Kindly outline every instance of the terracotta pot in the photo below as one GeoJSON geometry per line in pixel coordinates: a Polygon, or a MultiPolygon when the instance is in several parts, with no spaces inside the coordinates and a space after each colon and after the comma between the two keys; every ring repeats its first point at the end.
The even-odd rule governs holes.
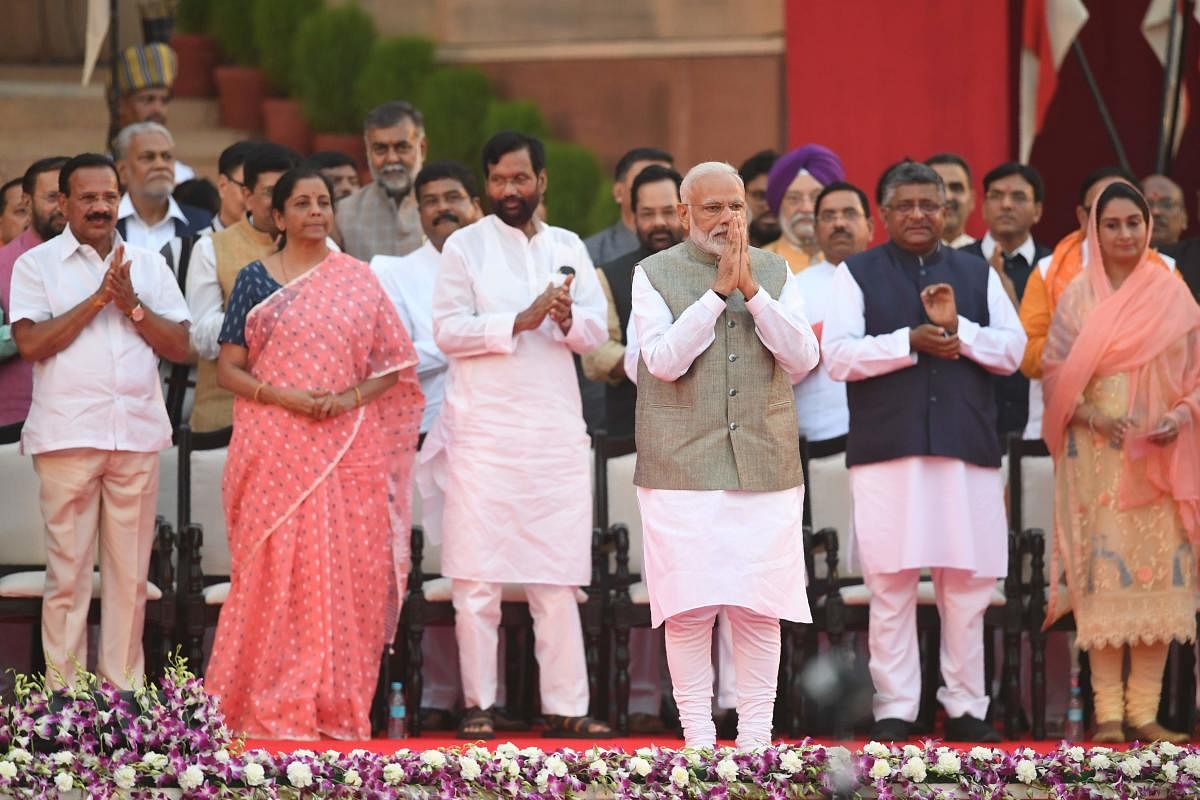
{"type": "Polygon", "coordinates": [[[183,97],[213,97],[217,91],[212,75],[218,59],[218,46],[212,37],[202,34],[176,33],[170,38],[170,45],[176,54],[178,63],[178,73],[173,88],[173,95],[183,97]]]}
{"type": "Polygon", "coordinates": [[[289,98],[264,98],[262,106],[263,128],[264,136],[268,141],[280,144],[291,148],[302,154],[309,154],[312,134],[302,113],[300,102],[289,98]]]}
{"type": "Polygon", "coordinates": [[[366,181],[371,180],[366,160],[365,143],[362,134],[314,133],[312,137],[312,151],[317,152],[327,150],[339,151],[351,156],[357,164],[360,176],[366,174],[366,181]]]}
{"type": "Polygon", "coordinates": [[[213,71],[217,86],[220,124],[224,127],[247,131],[258,131],[262,129],[262,106],[266,91],[266,79],[262,70],[255,67],[231,66],[219,66],[213,71]]]}

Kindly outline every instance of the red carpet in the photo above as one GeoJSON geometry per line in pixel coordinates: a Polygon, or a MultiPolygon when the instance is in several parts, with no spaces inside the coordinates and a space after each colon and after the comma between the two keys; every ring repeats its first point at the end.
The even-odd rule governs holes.
{"type": "MultiPolygon", "coordinates": [[[[378,753],[391,753],[403,748],[418,751],[432,749],[457,747],[469,743],[446,732],[437,732],[429,735],[399,740],[380,738],[363,741],[344,741],[325,739],[315,741],[247,740],[246,748],[288,753],[301,749],[307,749],[319,753],[330,749],[344,753],[360,748],[378,753]]],[[[550,751],[565,748],[584,750],[594,744],[606,748],[621,748],[630,753],[641,747],[653,745],[674,749],[683,747],[682,739],[670,737],[628,737],[600,740],[543,738],[535,732],[507,735],[501,731],[494,740],[482,743],[486,748],[509,741],[521,748],[531,746],[550,751]]],[[[1028,747],[1041,754],[1056,750],[1059,744],[1057,740],[1031,741],[1005,742],[994,746],[1010,752],[1028,747]]],[[[842,745],[853,751],[860,749],[868,742],[864,739],[847,741],[820,739],[818,743],[829,745],[842,745]]],[[[971,743],[954,743],[955,748],[966,750],[972,747],[971,743]]],[[[732,746],[734,742],[722,740],[719,744],[732,746]]]]}

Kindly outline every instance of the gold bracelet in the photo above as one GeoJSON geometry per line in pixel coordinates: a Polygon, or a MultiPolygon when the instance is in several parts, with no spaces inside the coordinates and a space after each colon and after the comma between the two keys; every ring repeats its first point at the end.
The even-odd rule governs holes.
{"type": "Polygon", "coordinates": [[[253,394],[253,401],[257,403],[258,402],[262,402],[260,399],[260,393],[266,385],[265,381],[260,383],[256,388],[253,394]]]}
{"type": "Polygon", "coordinates": [[[1094,408],[1089,415],[1087,421],[1088,428],[1090,433],[1094,435],[1096,432],[1093,425],[1096,412],[1094,408]]]}
{"type": "Polygon", "coordinates": [[[362,402],[362,398],[360,390],[357,385],[352,388],[355,394],[355,407],[360,406],[362,402]]]}

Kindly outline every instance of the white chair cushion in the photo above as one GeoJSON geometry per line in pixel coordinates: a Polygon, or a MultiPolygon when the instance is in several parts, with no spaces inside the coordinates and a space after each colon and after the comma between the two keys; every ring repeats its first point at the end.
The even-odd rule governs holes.
{"type": "MultiPolygon", "coordinates": [[[[421,587],[426,602],[451,602],[451,578],[441,577],[436,579],[426,580],[421,587]]],[[[524,585],[504,583],[501,590],[501,602],[527,602],[524,585]]],[[[587,601],[589,595],[581,589],[576,590],[576,602],[582,604],[587,601]]]]}
{"type": "Polygon", "coordinates": [[[645,581],[640,581],[628,587],[631,600],[634,605],[649,605],[650,601],[648,591],[648,587],[645,581]]]}
{"type": "Polygon", "coordinates": [[[4,509],[0,517],[0,563],[11,565],[25,565],[44,564],[46,559],[44,523],[39,502],[40,484],[30,456],[19,454],[19,444],[0,445],[0,508],[4,509]]]}
{"type": "MultiPolygon", "coordinates": [[[[844,604],[848,606],[861,606],[870,605],[871,593],[865,584],[854,584],[839,588],[839,593],[844,604]]],[[[932,605],[936,603],[935,589],[932,581],[922,580],[918,585],[917,603],[923,605],[932,605]]],[[[1006,601],[1004,591],[1004,580],[997,580],[988,604],[993,607],[1003,606],[1006,601]]]]}
{"type": "Polygon", "coordinates": [[[213,606],[221,606],[226,602],[231,585],[228,581],[207,586],[203,590],[203,598],[206,605],[213,606]]]}
{"type": "MultiPolygon", "coordinates": [[[[13,573],[0,577],[0,597],[15,598],[30,598],[43,597],[45,592],[46,573],[43,569],[39,571],[26,571],[13,573]]],[[[162,590],[152,582],[147,582],[147,599],[156,601],[162,599],[162,590]]],[[[92,573],[92,599],[98,598],[100,594],[100,575],[97,571],[92,573]]]]}
{"type": "Polygon", "coordinates": [[[201,548],[201,570],[206,575],[231,575],[231,560],[225,528],[225,520],[221,488],[222,476],[228,450],[222,449],[196,451],[191,454],[191,522],[203,527],[203,544],[201,548]]]}
{"type": "Polygon", "coordinates": [[[632,453],[608,460],[607,465],[609,508],[608,520],[610,525],[621,523],[625,524],[629,531],[629,568],[631,572],[639,573],[643,571],[644,554],[642,540],[642,525],[633,477],[637,454],[632,453]]]}
{"type": "Polygon", "coordinates": [[[809,460],[809,491],[813,530],[820,530],[827,527],[835,528],[843,538],[848,529],[851,511],[849,472],[846,466],[844,452],[824,457],[809,460]]]}

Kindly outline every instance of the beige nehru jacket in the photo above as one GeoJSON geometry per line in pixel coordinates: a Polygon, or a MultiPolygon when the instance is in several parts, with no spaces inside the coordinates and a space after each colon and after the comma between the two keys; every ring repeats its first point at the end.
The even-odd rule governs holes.
{"type": "MultiPolygon", "coordinates": [[[[715,342],[696,359],[686,373],[671,383],[651,376],[643,359],[639,359],[636,416],[637,463],[633,483],[650,489],[776,491],[797,487],[802,481],[792,386],[788,375],[756,335],[754,321],[740,292],[735,290],[715,324],[715,342]]],[[[661,294],[676,319],[713,286],[717,259],[687,241],[644,259],[640,265],[651,285],[661,294]]],[[[750,258],[753,277],[772,298],[778,299],[790,274],[786,262],[778,256],[751,247],[750,258]]]]}

